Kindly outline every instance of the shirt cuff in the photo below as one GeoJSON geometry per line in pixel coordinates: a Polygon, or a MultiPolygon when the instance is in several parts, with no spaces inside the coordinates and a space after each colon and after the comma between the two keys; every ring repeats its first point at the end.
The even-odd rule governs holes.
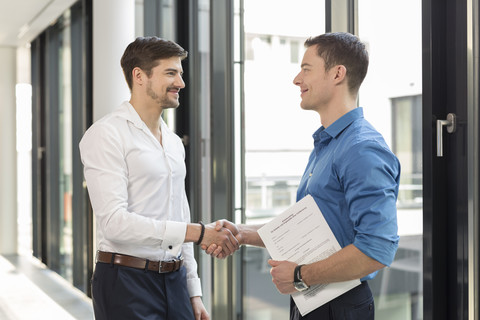
{"type": "Polygon", "coordinates": [[[164,239],[163,240],[161,246],[162,249],[168,252],[174,256],[178,256],[178,254],[181,249],[183,243],[184,243],[187,226],[187,224],[183,222],[167,221],[165,227],[164,239]]]}
{"type": "Polygon", "coordinates": [[[395,239],[394,241],[374,237],[362,236],[357,235],[356,239],[354,241],[353,245],[363,253],[369,257],[389,267],[394,260],[395,254],[398,248],[398,235],[395,242],[395,239]]]}
{"type": "Polygon", "coordinates": [[[201,283],[199,278],[193,278],[191,279],[187,279],[187,287],[190,297],[201,296],[202,296],[202,294],[201,283]]]}

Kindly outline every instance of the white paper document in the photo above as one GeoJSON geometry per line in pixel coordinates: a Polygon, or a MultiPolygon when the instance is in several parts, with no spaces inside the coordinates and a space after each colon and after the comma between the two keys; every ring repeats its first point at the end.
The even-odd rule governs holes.
{"type": "MultiPolygon", "coordinates": [[[[339,244],[331,230],[312,196],[308,195],[294,205],[258,230],[258,233],[262,239],[272,259],[281,261],[285,260],[294,262],[298,264],[307,264],[322,260],[341,249],[339,244]]],[[[350,281],[316,285],[305,291],[291,294],[302,316],[348,291],[360,284],[360,279],[350,281]]]]}

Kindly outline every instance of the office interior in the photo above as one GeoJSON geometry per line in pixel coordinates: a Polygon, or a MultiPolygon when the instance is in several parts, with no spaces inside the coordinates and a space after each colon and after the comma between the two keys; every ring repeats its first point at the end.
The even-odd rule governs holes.
{"type": "MultiPolygon", "coordinates": [[[[248,224],[265,223],[295,203],[297,187],[313,145],[312,133],[321,126],[319,116],[300,109],[300,94],[292,79],[298,73],[304,49],[303,43],[308,37],[327,32],[344,31],[356,34],[367,44],[370,56],[369,70],[358,98],[367,118],[382,134],[403,165],[397,208],[400,242],[395,261],[369,282],[375,297],[376,319],[479,319],[479,99],[479,4],[477,0],[74,0],[21,0],[1,2],[0,37],[0,94],[2,98],[0,136],[0,280],[0,318],[17,319],[58,314],[58,318],[91,319],[90,282],[95,260],[94,215],[90,206],[77,145],[87,127],[130,97],[119,62],[125,47],[138,36],[157,36],[176,41],[190,53],[183,64],[186,87],[180,94],[180,107],[162,115],[169,126],[181,137],[185,145],[187,170],[186,188],[193,221],[211,222],[221,218],[248,224]],[[19,298],[28,299],[28,307],[20,307],[19,298]],[[60,302],[68,296],[68,303],[60,302]]],[[[213,319],[288,319],[289,297],[278,293],[270,278],[267,250],[246,245],[226,260],[216,260],[196,249],[206,306],[213,319]]]]}

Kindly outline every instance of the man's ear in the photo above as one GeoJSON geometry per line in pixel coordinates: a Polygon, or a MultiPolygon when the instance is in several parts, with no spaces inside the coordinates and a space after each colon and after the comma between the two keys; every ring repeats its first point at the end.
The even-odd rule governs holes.
{"type": "Polygon", "coordinates": [[[339,83],[344,81],[346,78],[347,69],[346,68],[344,65],[337,65],[333,67],[335,73],[334,76],[335,81],[339,83]]]}
{"type": "Polygon", "coordinates": [[[135,67],[132,71],[132,81],[138,85],[142,86],[144,83],[144,79],[145,73],[139,67],[135,67]]]}

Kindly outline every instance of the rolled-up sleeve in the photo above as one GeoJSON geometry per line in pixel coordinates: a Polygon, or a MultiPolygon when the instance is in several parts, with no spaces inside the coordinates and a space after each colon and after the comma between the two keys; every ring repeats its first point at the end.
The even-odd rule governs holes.
{"type": "Polygon", "coordinates": [[[349,207],[350,216],[355,232],[353,244],[361,251],[368,256],[387,266],[391,264],[394,258],[398,245],[399,236],[398,235],[396,202],[400,175],[400,165],[396,157],[388,150],[377,144],[367,141],[355,146],[350,150],[351,154],[343,164],[343,176],[349,179],[344,181],[346,202],[349,207]]]}

